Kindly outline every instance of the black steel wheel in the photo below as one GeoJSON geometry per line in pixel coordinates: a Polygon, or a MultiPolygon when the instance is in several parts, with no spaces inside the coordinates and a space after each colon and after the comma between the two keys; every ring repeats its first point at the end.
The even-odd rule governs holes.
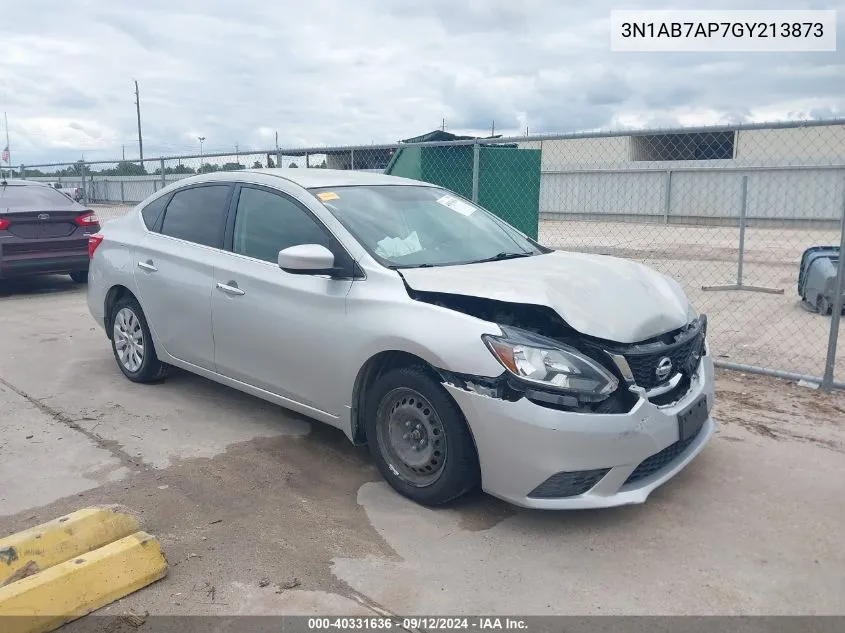
{"type": "Polygon", "coordinates": [[[370,451],[379,470],[391,486],[406,497],[425,505],[439,505],[459,497],[478,485],[480,478],[478,459],[468,426],[460,410],[444,388],[419,368],[400,368],[386,373],[377,380],[367,397],[366,418],[366,432],[370,451]]]}

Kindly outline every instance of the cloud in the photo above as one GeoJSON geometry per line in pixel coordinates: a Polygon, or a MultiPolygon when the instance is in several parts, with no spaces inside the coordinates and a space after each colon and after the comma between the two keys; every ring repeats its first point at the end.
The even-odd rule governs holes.
{"type": "MultiPolygon", "coordinates": [[[[838,53],[790,54],[624,54],[609,51],[609,16],[616,3],[605,0],[573,4],[549,0],[405,0],[313,1],[309,3],[242,2],[236,7],[222,0],[148,0],[134,5],[93,0],[47,0],[37,3],[12,2],[0,24],[4,63],[0,64],[0,107],[9,112],[14,162],[108,158],[138,153],[133,79],[140,85],[145,156],[199,152],[198,136],[205,136],[205,152],[271,148],[278,130],[280,146],[288,147],[397,141],[439,127],[444,116],[450,132],[485,134],[493,123],[499,133],[544,133],[650,125],[699,124],[845,115],[845,1],[802,3],[805,8],[837,8],[840,16],[838,53]]],[[[753,0],[742,8],[795,8],[796,2],[753,0]]],[[[673,8],[699,8],[693,0],[677,0],[673,8]]],[[[734,2],[717,0],[708,8],[733,8],[734,2]]],[[[660,8],[660,4],[640,2],[638,8],[660,8]]]]}

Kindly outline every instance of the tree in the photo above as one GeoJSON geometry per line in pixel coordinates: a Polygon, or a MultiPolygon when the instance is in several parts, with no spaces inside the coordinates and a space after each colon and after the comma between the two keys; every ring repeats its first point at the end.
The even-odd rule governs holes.
{"type": "Polygon", "coordinates": [[[298,168],[298,166],[295,162],[291,162],[289,165],[289,168],[298,168]]]}
{"type": "Polygon", "coordinates": [[[259,169],[263,168],[263,166],[261,162],[257,160],[253,163],[252,169],[259,169]]]}
{"type": "MultiPolygon", "coordinates": [[[[143,166],[139,164],[126,161],[120,161],[115,168],[101,170],[100,174],[108,176],[135,176],[146,175],[147,172],[143,166]]],[[[160,173],[159,169],[156,173],[160,173]]]]}
{"type": "Polygon", "coordinates": [[[232,171],[241,170],[245,169],[245,166],[239,163],[228,162],[222,165],[221,171],[232,171]]]}
{"type": "Polygon", "coordinates": [[[213,165],[209,163],[205,163],[197,171],[199,174],[215,172],[220,170],[220,167],[217,165],[213,165]]]}
{"type": "MultiPolygon", "coordinates": [[[[178,165],[175,167],[165,167],[165,175],[178,174],[194,174],[195,172],[193,169],[184,165],[178,165]]],[[[159,168],[154,171],[155,175],[161,175],[161,169],[159,168]]]]}
{"type": "Polygon", "coordinates": [[[270,168],[275,168],[275,163],[272,158],[268,156],[267,161],[267,166],[270,168]]]}

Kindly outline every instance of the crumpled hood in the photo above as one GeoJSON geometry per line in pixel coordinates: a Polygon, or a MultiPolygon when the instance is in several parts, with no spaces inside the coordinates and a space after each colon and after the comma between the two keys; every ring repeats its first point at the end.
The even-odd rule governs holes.
{"type": "Polygon", "coordinates": [[[679,284],[669,277],[636,262],[608,256],[561,251],[542,255],[494,262],[429,268],[405,269],[400,271],[410,288],[420,291],[472,296],[516,303],[543,305],[552,308],[574,329],[586,335],[621,343],[639,342],[684,326],[690,320],[689,301],[679,284]]]}

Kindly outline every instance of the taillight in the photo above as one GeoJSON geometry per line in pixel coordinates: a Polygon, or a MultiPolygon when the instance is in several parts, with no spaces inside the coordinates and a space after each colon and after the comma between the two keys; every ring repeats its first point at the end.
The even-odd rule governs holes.
{"type": "Polygon", "coordinates": [[[81,226],[90,226],[99,224],[99,219],[93,211],[88,211],[75,218],[75,222],[81,226]]]}
{"type": "Polygon", "coordinates": [[[10,227],[10,220],[9,220],[5,218],[0,218],[0,230],[4,230],[8,228],[9,225],[10,227]]]}
{"type": "Polygon", "coordinates": [[[98,233],[93,235],[89,236],[88,243],[88,251],[89,259],[92,259],[97,248],[104,240],[104,236],[98,233]]]}

